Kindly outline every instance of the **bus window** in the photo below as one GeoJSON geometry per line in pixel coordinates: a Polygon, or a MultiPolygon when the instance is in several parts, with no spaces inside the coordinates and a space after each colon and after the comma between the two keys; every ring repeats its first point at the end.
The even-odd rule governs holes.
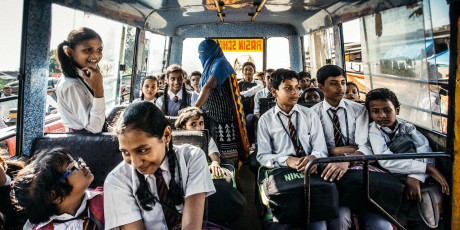
{"type": "Polygon", "coordinates": [[[343,32],[344,51],[345,59],[345,68],[344,68],[347,73],[347,81],[356,83],[358,87],[361,92],[360,95],[361,100],[365,100],[366,87],[363,73],[362,58],[361,50],[360,23],[360,19],[356,19],[342,24],[343,32]]]}
{"type": "Polygon", "coordinates": [[[433,92],[437,91],[436,85],[430,85],[429,82],[437,80],[436,75],[432,73],[430,64],[427,60],[434,55],[432,47],[434,42],[428,36],[426,39],[425,29],[423,9],[423,3],[419,2],[412,5],[391,9],[362,18],[361,32],[362,50],[366,88],[370,89],[386,87],[395,92],[401,104],[400,117],[415,124],[434,130],[442,130],[442,126],[441,122],[431,122],[437,120],[432,117],[432,111],[439,111],[439,95],[433,92]]]}
{"type": "Polygon", "coordinates": [[[266,68],[269,69],[276,69],[281,68],[290,69],[291,64],[290,63],[290,57],[289,40],[288,38],[280,37],[274,37],[272,38],[268,38],[267,41],[267,64],[266,68]]]}
{"type": "Polygon", "coordinates": [[[64,40],[66,40],[68,35],[72,29],[76,29],[80,27],[87,27],[96,31],[101,37],[103,41],[104,50],[103,51],[103,57],[99,64],[100,70],[104,78],[103,82],[104,86],[104,95],[107,113],[119,102],[115,99],[118,89],[117,84],[120,53],[120,45],[122,37],[123,25],[124,24],[101,17],[55,4],[52,4],[52,22],[51,53],[50,62],[53,66],[50,65],[50,77],[60,77],[60,69],[55,65],[57,57],[56,54],[56,47],[64,40]]]}
{"type": "Polygon", "coordinates": [[[313,32],[304,36],[309,36],[308,40],[309,42],[309,53],[305,56],[308,56],[310,65],[311,70],[310,71],[311,76],[316,77],[316,71],[323,66],[327,64],[333,64],[332,60],[333,58],[332,52],[333,36],[333,31],[331,27],[327,29],[321,30],[313,32]]]}
{"type": "MultiPolygon", "coordinates": [[[[203,69],[202,64],[199,58],[198,48],[200,43],[206,38],[188,38],[183,41],[182,58],[182,67],[189,75],[194,71],[198,71],[202,72],[203,69]]],[[[169,63],[172,64],[177,64],[175,63],[169,63]]]]}
{"type": "Polygon", "coordinates": [[[302,37],[303,41],[303,51],[305,56],[304,59],[304,71],[309,72],[311,71],[310,60],[309,43],[309,35],[306,35],[302,37]]]}
{"type": "Polygon", "coordinates": [[[146,69],[144,65],[147,75],[153,75],[157,76],[159,74],[163,72],[164,65],[166,57],[165,53],[167,45],[167,37],[162,35],[152,33],[147,31],[146,34],[146,48],[148,43],[148,50],[146,49],[146,56],[145,56],[147,60],[146,65],[147,63],[146,69]]]}

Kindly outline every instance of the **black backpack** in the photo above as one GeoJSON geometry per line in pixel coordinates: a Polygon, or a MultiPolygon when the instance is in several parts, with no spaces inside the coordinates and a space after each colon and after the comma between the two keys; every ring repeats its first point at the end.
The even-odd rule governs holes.
{"type": "Polygon", "coordinates": [[[210,222],[219,223],[230,222],[238,220],[242,214],[247,203],[245,197],[237,190],[235,180],[235,172],[234,167],[232,162],[228,160],[222,159],[221,164],[221,168],[226,174],[221,177],[217,178],[212,175],[213,181],[216,191],[216,193],[208,197],[208,218],[210,222]]]}
{"type": "MultiPolygon", "coordinates": [[[[268,204],[273,214],[273,220],[282,224],[289,224],[293,226],[301,226],[306,224],[305,196],[304,193],[304,173],[299,173],[294,169],[287,167],[276,168],[270,169],[262,167],[259,170],[258,182],[262,200],[268,199],[268,204]]],[[[321,178],[319,174],[311,174],[310,198],[311,202],[310,219],[311,222],[332,219],[338,217],[339,195],[335,183],[327,181],[321,178]]]]}

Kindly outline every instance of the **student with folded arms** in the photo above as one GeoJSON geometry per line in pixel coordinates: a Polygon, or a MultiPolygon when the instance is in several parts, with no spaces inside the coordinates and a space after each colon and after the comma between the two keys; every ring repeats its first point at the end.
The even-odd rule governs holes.
{"type": "Polygon", "coordinates": [[[269,69],[265,71],[264,83],[265,87],[264,89],[256,93],[256,95],[254,99],[254,114],[259,120],[260,116],[260,110],[259,99],[262,98],[272,98],[273,96],[271,92],[271,90],[270,79],[273,72],[275,72],[275,70],[273,69],[269,69]]]}
{"type": "MultiPolygon", "coordinates": [[[[327,65],[320,68],[317,72],[318,87],[324,94],[324,100],[312,107],[320,118],[329,154],[331,156],[368,155],[372,155],[373,153],[369,143],[368,132],[368,126],[369,122],[368,113],[365,107],[355,102],[350,101],[343,98],[346,88],[346,75],[343,69],[334,65],[327,65]]],[[[367,229],[392,229],[391,224],[381,215],[371,212],[361,210],[360,214],[364,220],[367,229]]],[[[349,166],[353,165],[355,162],[343,162],[335,165],[331,164],[327,165],[321,176],[332,181],[335,175],[340,175],[336,178],[341,178],[347,171],[349,166]]],[[[340,229],[348,229],[351,225],[351,213],[348,207],[339,207],[339,220],[344,222],[334,224],[342,226],[340,229]]]]}

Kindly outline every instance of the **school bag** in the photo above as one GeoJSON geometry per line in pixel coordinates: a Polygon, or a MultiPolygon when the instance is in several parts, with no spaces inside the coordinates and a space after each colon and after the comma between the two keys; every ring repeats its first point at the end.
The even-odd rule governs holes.
{"type": "MultiPolygon", "coordinates": [[[[402,193],[405,185],[403,184],[390,174],[383,170],[375,166],[369,165],[369,193],[371,198],[391,215],[396,215],[402,202],[402,193]]],[[[363,169],[361,165],[357,165],[353,167],[350,167],[340,180],[336,181],[340,196],[340,205],[342,206],[375,212],[379,212],[367,199],[364,193],[363,169]]]]}
{"type": "MultiPolygon", "coordinates": [[[[294,169],[287,167],[274,168],[270,169],[264,167],[260,167],[258,175],[258,180],[259,190],[262,202],[271,209],[273,216],[273,221],[283,224],[289,224],[295,226],[301,226],[305,224],[306,216],[304,186],[304,174],[298,172],[294,169]]],[[[337,188],[334,182],[326,181],[320,177],[320,174],[311,174],[310,187],[310,222],[332,219],[338,217],[339,196],[337,188]]]]}
{"type": "Polygon", "coordinates": [[[211,174],[216,192],[212,195],[208,197],[208,217],[209,221],[213,222],[218,223],[230,222],[238,220],[241,216],[247,203],[245,197],[237,190],[235,180],[235,171],[234,166],[232,161],[225,159],[221,159],[221,169],[225,172],[221,177],[217,177],[211,174]]]}

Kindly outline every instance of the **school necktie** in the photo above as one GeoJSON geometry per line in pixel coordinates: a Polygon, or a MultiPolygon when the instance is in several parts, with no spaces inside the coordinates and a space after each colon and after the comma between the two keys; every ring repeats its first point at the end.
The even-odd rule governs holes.
{"type": "Polygon", "coordinates": [[[271,92],[269,92],[267,96],[267,98],[273,98],[273,96],[271,92]]]}
{"type": "Polygon", "coordinates": [[[177,103],[179,99],[178,100],[178,96],[175,96],[173,99],[174,103],[177,103]]]}
{"type": "Polygon", "coordinates": [[[299,139],[299,146],[297,146],[297,137],[296,130],[292,122],[291,121],[292,114],[290,115],[285,115],[288,119],[288,124],[290,137],[293,144],[295,148],[296,154],[299,157],[301,157],[305,155],[304,150],[300,141],[299,139]]]}
{"type": "Polygon", "coordinates": [[[344,146],[343,141],[343,137],[341,133],[341,130],[339,120],[337,114],[338,109],[336,110],[335,110],[331,108],[330,110],[333,114],[333,123],[336,125],[333,127],[334,131],[334,135],[335,147],[340,147],[344,146]]]}
{"type": "MultiPolygon", "coordinates": [[[[156,179],[157,192],[159,197],[159,200],[164,204],[169,207],[173,210],[177,210],[171,199],[169,199],[168,194],[169,189],[168,188],[163,177],[161,168],[158,168],[154,175],[156,179]]],[[[168,228],[169,229],[171,229],[181,222],[181,219],[167,209],[162,207],[163,211],[168,228]]]]}

